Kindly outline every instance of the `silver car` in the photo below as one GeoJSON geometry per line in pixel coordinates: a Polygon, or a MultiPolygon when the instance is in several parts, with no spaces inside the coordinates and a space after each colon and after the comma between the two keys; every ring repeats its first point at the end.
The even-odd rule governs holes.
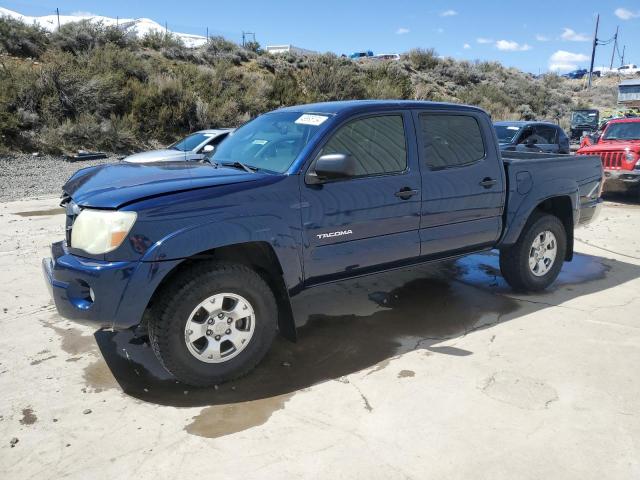
{"type": "Polygon", "coordinates": [[[170,161],[197,161],[201,160],[213,152],[218,144],[235,129],[209,129],[196,132],[173,144],[165,149],[153,150],[134,154],[124,158],[123,162],[138,163],[165,162],[170,161]]]}

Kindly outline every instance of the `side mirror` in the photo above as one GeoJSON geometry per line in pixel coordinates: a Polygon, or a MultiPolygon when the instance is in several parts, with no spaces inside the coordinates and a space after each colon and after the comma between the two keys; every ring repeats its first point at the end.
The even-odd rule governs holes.
{"type": "Polygon", "coordinates": [[[534,137],[532,136],[531,136],[526,139],[525,144],[530,147],[534,146],[536,145],[536,141],[534,137]]]}
{"type": "Polygon", "coordinates": [[[337,153],[335,154],[328,154],[320,156],[316,161],[313,171],[309,177],[310,183],[322,183],[322,181],[353,177],[356,175],[356,162],[350,154],[337,153]]]}
{"type": "Polygon", "coordinates": [[[206,153],[210,153],[214,151],[215,150],[215,146],[211,145],[205,145],[202,150],[202,152],[206,154],[206,153]]]}

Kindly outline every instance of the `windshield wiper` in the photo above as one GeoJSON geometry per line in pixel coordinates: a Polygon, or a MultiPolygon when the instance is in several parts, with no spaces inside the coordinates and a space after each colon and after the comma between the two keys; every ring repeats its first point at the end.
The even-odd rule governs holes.
{"type": "Polygon", "coordinates": [[[240,169],[244,169],[246,172],[251,173],[255,173],[258,169],[257,167],[249,166],[245,164],[238,161],[233,161],[235,162],[223,162],[219,163],[219,165],[236,168],[240,169]]]}

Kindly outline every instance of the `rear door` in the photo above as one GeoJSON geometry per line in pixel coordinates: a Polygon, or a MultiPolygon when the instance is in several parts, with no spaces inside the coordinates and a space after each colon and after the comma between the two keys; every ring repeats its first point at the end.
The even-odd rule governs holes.
{"type": "Polygon", "coordinates": [[[415,111],[414,118],[416,127],[423,188],[422,197],[420,234],[422,256],[444,256],[451,253],[474,249],[493,244],[500,236],[505,192],[504,169],[501,158],[495,147],[495,135],[490,124],[481,113],[473,111],[456,112],[438,111],[415,111]]]}
{"type": "Polygon", "coordinates": [[[330,181],[318,185],[310,184],[301,175],[301,200],[305,283],[312,284],[398,264],[419,256],[420,250],[419,234],[421,190],[421,178],[417,162],[416,142],[410,112],[394,111],[352,118],[340,125],[315,154],[315,159],[323,154],[340,153],[352,155],[357,162],[357,177],[330,181]]]}

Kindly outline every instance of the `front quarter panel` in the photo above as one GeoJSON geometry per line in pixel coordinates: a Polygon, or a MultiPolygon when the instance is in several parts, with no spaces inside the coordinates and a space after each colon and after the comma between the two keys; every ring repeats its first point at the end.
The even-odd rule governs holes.
{"type": "Polygon", "coordinates": [[[302,280],[302,266],[299,254],[300,237],[300,209],[297,176],[279,175],[265,175],[253,182],[231,185],[225,185],[176,194],[134,203],[126,209],[138,211],[138,220],[130,235],[128,244],[121,247],[120,255],[127,257],[136,257],[145,262],[156,262],[187,258],[217,248],[251,242],[266,242],[272,246],[282,268],[286,287],[295,288],[302,280]]]}

